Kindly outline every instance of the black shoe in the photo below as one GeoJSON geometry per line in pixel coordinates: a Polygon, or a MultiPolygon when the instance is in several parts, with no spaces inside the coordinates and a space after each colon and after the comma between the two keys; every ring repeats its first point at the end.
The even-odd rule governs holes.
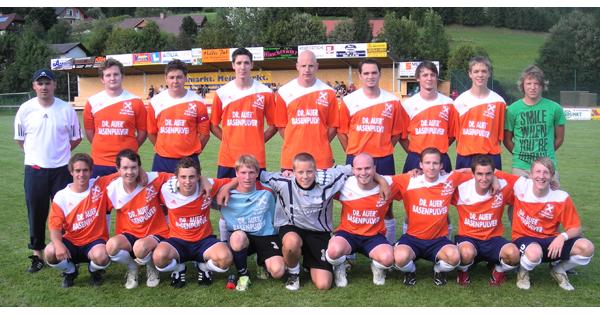
{"type": "Polygon", "coordinates": [[[44,262],[39,256],[35,255],[30,255],[32,256],[27,257],[31,259],[31,265],[27,270],[27,272],[32,273],[34,273],[40,271],[44,266],[44,262]]]}
{"type": "Polygon", "coordinates": [[[64,271],[61,275],[62,278],[63,276],[62,287],[63,288],[68,288],[73,286],[74,285],[74,281],[78,275],[78,271],[76,267],[75,270],[75,272],[71,273],[64,273],[64,271]]]}
{"type": "Polygon", "coordinates": [[[183,271],[177,272],[175,271],[171,273],[171,281],[170,285],[175,288],[183,288],[186,284],[186,276],[187,266],[186,268],[185,266],[183,271]]]}
{"type": "Polygon", "coordinates": [[[105,272],[105,270],[104,269],[95,271],[93,272],[88,270],[90,274],[90,284],[95,287],[98,287],[102,285],[103,281],[103,276],[105,272]]]}
{"type": "Polygon", "coordinates": [[[447,284],[447,273],[445,272],[434,272],[434,274],[433,281],[436,286],[443,286],[447,284]]]}
{"type": "Polygon", "coordinates": [[[416,272],[405,272],[404,275],[403,284],[406,286],[413,286],[415,285],[417,281],[416,276],[416,272]]]}
{"type": "Polygon", "coordinates": [[[202,270],[198,268],[198,283],[199,285],[208,286],[212,285],[212,279],[210,271],[202,271],[202,270]]]}

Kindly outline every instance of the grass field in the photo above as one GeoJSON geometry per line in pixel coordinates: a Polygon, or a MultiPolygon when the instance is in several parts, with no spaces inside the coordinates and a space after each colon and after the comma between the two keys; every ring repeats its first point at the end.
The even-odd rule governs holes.
{"type": "MultiPolygon", "coordinates": [[[[499,288],[489,288],[487,284],[488,272],[483,264],[476,267],[472,275],[472,285],[468,288],[461,288],[452,280],[444,288],[435,288],[432,282],[431,262],[417,261],[417,286],[406,289],[401,283],[401,274],[396,271],[389,275],[385,285],[380,287],[372,284],[370,267],[366,258],[359,255],[358,265],[350,272],[348,288],[317,291],[303,273],[300,292],[292,292],[285,290],[282,282],[275,280],[254,280],[249,292],[242,293],[225,289],[226,276],[218,275],[212,287],[200,287],[192,280],[184,289],[176,290],[170,287],[168,274],[162,274],[160,287],[152,289],[146,288],[144,271],[140,279],[140,287],[131,291],[123,288],[125,267],[115,263],[108,268],[104,285],[93,289],[88,283],[89,277],[84,263],[80,269],[80,275],[72,289],[61,289],[59,271],[47,267],[36,274],[28,274],[25,270],[28,265],[30,252],[27,248],[28,228],[23,192],[23,155],[12,139],[14,112],[2,111],[0,115],[0,177],[0,269],[0,306],[338,306],[595,306],[600,306],[600,263],[596,257],[587,268],[578,268],[579,275],[570,278],[577,291],[569,292],[562,291],[549,276],[547,266],[542,265],[532,272],[532,290],[522,291],[515,287],[516,273],[510,273],[508,283],[499,288]]],[[[600,180],[598,157],[600,153],[600,121],[568,122],[565,143],[558,153],[562,186],[573,196],[583,222],[583,231],[596,245],[600,244],[600,219],[597,200],[600,180]]],[[[212,137],[201,158],[204,175],[215,176],[218,142],[212,137]]],[[[267,146],[269,169],[277,169],[281,139],[277,135],[267,146]]],[[[152,150],[147,142],[141,149],[144,166],[150,169],[152,150]]],[[[406,155],[397,148],[396,155],[397,169],[401,169],[406,155]]],[[[335,157],[338,162],[344,160],[338,141],[334,140],[335,157]]],[[[400,223],[403,219],[402,207],[395,202],[395,213],[400,223]]],[[[76,152],[89,152],[89,145],[85,139],[76,152]]],[[[507,169],[510,164],[510,156],[504,153],[503,163],[507,169]]],[[[334,216],[339,222],[339,207],[336,203],[334,216]]],[[[188,279],[195,279],[195,272],[188,271],[188,279]]],[[[452,211],[452,220],[456,225],[456,213],[452,211]]],[[[216,221],[217,215],[213,214],[213,227],[216,221]]],[[[451,150],[450,154],[453,160],[456,153],[451,150]]],[[[449,279],[454,279],[456,273],[452,272],[449,279]]],[[[256,270],[251,262],[251,271],[256,270]]]]}

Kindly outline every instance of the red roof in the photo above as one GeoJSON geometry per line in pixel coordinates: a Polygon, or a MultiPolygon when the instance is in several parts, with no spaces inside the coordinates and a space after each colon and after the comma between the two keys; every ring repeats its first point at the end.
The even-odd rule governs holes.
{"type": "MultiPolygon", "coordinates": [[[[384,19],[372,19],[368,21],[371,25],[372,29],[372,35],[373,37],[377,37],[381,31],[383,27],[384,23],[384,19]]],[[[322,23],[325,25],[326,29],[326,35],[329,36],[333,30],[334,30],[338,23],[339,23],[343,20],[322,20],[322,23]]]]}

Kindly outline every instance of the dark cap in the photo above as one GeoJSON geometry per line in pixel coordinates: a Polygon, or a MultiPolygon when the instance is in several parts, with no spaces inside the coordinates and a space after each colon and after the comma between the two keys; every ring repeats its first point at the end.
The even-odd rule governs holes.
{"type": "Polygon", "coordinates": [[[36,81],[39,79],[44,77],[49,79],[51,80],[55,80],[55,77],[53,72],[47,69],[39,69],[34,73],[32,77],[32,81],[36,81]]]}

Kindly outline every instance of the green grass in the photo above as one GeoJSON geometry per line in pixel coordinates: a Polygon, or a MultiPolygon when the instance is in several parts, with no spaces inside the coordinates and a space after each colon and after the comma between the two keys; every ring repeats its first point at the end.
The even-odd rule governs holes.
{"type": "MultiPolygon", "coordinates": [[[[431,262],[417,261],[418,284],[413,288],[405,288],[401,283],[399,272],[391,273],[383,287],[373,286],[367,259],[359,254],[358,265],[349,273],[349,286],[343,289],[335,288],[326,292],[317,291],[304,274],[299,292],[286,291],[282,282],[274,280],[254,280],[250,290],[244,293],[232,292],[225,289],[226,276],[219,275],[211,287],[200,287],[192,280],[184,289],[176,290],[168,285],[168,274],[162,274],[159,288],[151,289],[145,287],[145,274],[141,274],[139,288],[129,291],[123,288],[125,267],[115,263],[108,268],[104,285],[96,289],[90,287],[85,263],[80,267],[80,275],[72,289],[61,289],[59,271],[47,267],[33,275],[25,272],[29,261],[27,217],[23,194],[23,156],[12,139],[14,112],[0,111],[0,151],[0,189],[0,253],[0,306],[376,306],[600,306],[598,286],[600,279],[600,263],[596,257],[587,268],[578,268],[579,275],[571,277],[576,292],[563,292],[550,277],[546,265],[539,266],[532,274],[533,288],[525,293],[515,287],[515,273],[510,274],[508,283],[499,288],[489,288],[487,284],[488,272],[483,264],[476,267],[472,275],[472,285],[466,289],[460,288],[452,281],[444,288],[435,288],[432,282],[431,262]]],[[[572,194],[582,219],[584,232],[596,245],[600,244],[600,218],[597,214],[597,184],[600,180],[598,157],[600,153],[600,122],[568,122],[565,145],[558,151],[559,167],[563,188],[572,194]]],[[[218,142],[212,137],[201,158],[204,175],[215,176],[218,142]]],[[[281,139],[277,135],[267,146],[269,169],[277,169],[281,139]]],[[[151,146],[147,143],[141,149],[144,167],[150,168],[152,153],[151,146]]],[[[343,161],[344,157],[338,143],[335,139],[333,144],[336,161],[343,161]]],[[[401,169],[406,155],[396,148],[397,169],[401,169]]],[[[403,219],[402,207],[395,202],[395,213],[400,223],[403,219]]],[[[90,146],[85,139],[76,152],[88,152],[90,146]]],[[[510,164],[510,155],[504,153],[503,162],[506,169],[510,164]]],[[[194,280],[196,274],[188,264],[188,279],[194,280]]],[[[339,207],[336,202],[335,215],[337,224],[339,220],[339,207]]],[[[216,212],[211,218],[216,229],[216,212]]],[[[452,210],[452,221],[456,224],[456,214],[452,210]]],[[[450,281],[456,275],[451,272],[450,281]]],[[[256,270],[251,262],[251,271],[256,270]]],[[[454,150],[450,154],[454,160],[454,150]]]]}

